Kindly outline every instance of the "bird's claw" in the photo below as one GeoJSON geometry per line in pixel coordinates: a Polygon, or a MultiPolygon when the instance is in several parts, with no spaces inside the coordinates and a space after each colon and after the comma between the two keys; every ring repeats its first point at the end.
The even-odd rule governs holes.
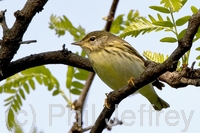
{"type": "Polygon", "coordinates": [[[135,87],[134,80],[134,78],[132,77],[127,81],[129,85],[131,85],[135,87]]]}
{"type": "Polygon", "coordinates": [[[110,108],[110,106],[107,101],[108,97],[107,99],[108,95],[108,93],[104,94],[106,95],[106,98],[104,102],[104,107],[108,108],[109,110],[110,108]]]}

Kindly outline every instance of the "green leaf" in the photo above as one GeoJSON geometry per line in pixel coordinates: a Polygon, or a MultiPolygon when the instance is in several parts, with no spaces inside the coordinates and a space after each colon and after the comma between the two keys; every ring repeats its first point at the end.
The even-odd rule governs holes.
{"type": "Polygon", "coordinates": [[[15,88],[19,87],[19,81],[18,80],[14,80],[13,88],[14,86],[15,88]]]}
{"type": "Polygon", "coordinates": [[[161,0],[160,4],[164,4],[164,7],[169,8],[173,11],[171,12],[178,12],[181,8],[183,5],[182,0],[161,0]]]}
{"type": "Polygon", "coordinates": [[[52,95],[55,96],[59,94],[59,90],[55,90],[52,95]]]}
{"type": "Polygon", "coordinates": [[[182,30],[179,34],[178,37],[178,39],[184,38],[183,37],[185,34],[187,29],[182,30]]]}
{"type": "Polygon", "coordinates": [[[157,21],[152,23],[155,25],[167,27],[173,27],[174,26],[173,23],[172,23],[168,21],[157,21]]]}
{"type": "Polygon", "coordinates": [[[35,78],[40,85],[42,85],[43,82],[41,77],[40,76],[36,76],[35,78]]]}
{"type": "Polygon", "coordinates": [[[13,103],[13,99],[12,101],[7,102],[9,103],[4,104],[4,106],[7,106],[13,103]]]}
{"type": "Polygon", "coordinates": [[[16,112],[20,110],[20,106],[17,100],[15,98],[14,102],[13,107],[15,107],[17,111],[16,112]]]}
{"type": "Polygon", "coordinates": [[[123,23],[123,16],[125,15],[119,15],[112,23],[110,32],[116,34],[118,34],[122,28],[121,24],[123,23]]]}
{"type": "Polygon", "coordinates": [[[130,10],[127,16],[127,19],[130,20],[132,18],[133,10],[130,10]]]}
{"type": "Polygon", "coordinates": [[[157,14],[158,20],[160,21],[164,21],[161,15],[159,14],[157,14]]]}
{"type": "MultiPolygon", "coordinates": [[[[14,130],[13,133],[24,133],[24,131],[23,130],[22,127],[15,123],[14,121],[14,127],[13,128],[14,128],[14,130]]],[[[32,133],[39,133],[39,132],[37,132],[36,128],[34,127],[34,129],[32,133]]],[[[41,132],[40,133],[41,133],[41,132]]]]}
{"type": "Polygon", "coordinates": [[[12,82],[9,81],[7,82],[3,85],[4,89],[7,93],[11,93],[8,91],[11,90],[12,82]]]}
{"type": "Polygon", "coordinates": [[[20,87],[19,92],[20,94],[23,99],[26,100],[24,93],[24,92],[20,87]]]}
{"type": "Polygon", "coordinates": [[[167,21],[172,22],[170,18],[167,16],[167,21]]]}
{"type": "Polygon", "coordinates": [[[59,84],[58,80],[53,76],[50,77],[50,82],[54,87],[59,88],[60,85],[59,84]]]}
{"type": "Polygon", "coordinates": [[[70,90],[70,91],[72,94],[79,95],[81,94],[81,91],[79,89],[75,88],[73,89],[70,90]]]}
{"type": "Polygon", "coordinates": [[[196,57],[196,60],[200,60],[200,55],[196,57]]]}
{"type": "Polygon", "coordinates": [[[25,90],[27,93],[28,95],[30,92],[29,87],[27,83],[24,83],[23,86],[25,90]]]}
{"type": "Polygon", "coordinates": [[[88,73],[87,75],[79,72],[80,73],[76,73],[74,76],[76,79],[81,80],[86,80],[88,77],[88,73]]]}
{"type": "Polygon", "coordinates": [[[81,51],[81,56],[84,57],[86,57],[86,54],[84,50],[81,51]]]}
{"type": "Polygon", "coordinates": [[[200,47],[197,47],[196,50],[199,51],[200,51],[200,47]]]}
{"type": "Polygon", "coordinates": [[[35,84],[33,80],[31,79],[28,80],[29,84],[34,91],[35,89],[35,84]]]}
{"type": "Polygon", "coordinates": [[[161,39],[160,42],[167,42],[172,43],[177,42],[177,39],[173,37],[165,37],[161,39]]]}
{"type": "Polygon", "coordinates": [[[73,26],[69,19],[65,16],[60,17],[55,15],[51,15],[50,19],[49,28],[55,30],[55,31],[59,38],[62,34],[63,36],[67,30],[72,36],[73,36],[75,41],[77,41],[81,39],[82,39],[85,34],[85,29],[80,26],[77,27],[77,28],[73,26]]]}
{"type": "Polygon", "coordinates": [[[78,68],[78,70],[79,72],[75,74],[74,75],[75,78],[79,80],[86,80],[88,78],[89,74],[89,72],[85,70],[81,69],[78,68]]]}
{"type": "MultiPolygon", "coordinates": [[[[120,37],[125,38],[127,36],[133,36],[137,37],[140,33],[143,34],[148,33],[154,31],[165,30],[170,29],[169,27],[159,26],[153,24],[145,18],[144,17],[140,17],[140,19],[134,20],[136,21],[130,24],[130,25],[125,28],[122,34],[120,34],[120,37]]],[[[168,23],[170,23],[169,21],[168,23]]]]}
{"type": "Polygon", "coordinates": [[[181,0],[182,6],[183,7],[187,1],[188,0],[181,0]]]}
{"type": "Polygon", "coordinates": [[[49,69],[43,65],[44,66],[41,66],[37,67],[41,70],[38,70],[48,77],[50,77],[52,75],[49,69]]]}
{"type": "Polygon", "coordinates": [[[22,107],[22,103],[21,98],[18,94],[16,95],[17,101],[22,107]]]}
{"type": "Polygon", "coordinates": [[[65,25],[66,23],[67,28],[65,29],[72,28],[73,28],[73,26],[69,19],[64,15],[63,16],[65,25]]]}
{"type": "Polygon", "coordinates": [[[67,75],[66,87],[69,89],[71,86],[74,73],[75,69],[74,71],[74,67],[70,66],[68,66],[67,75]]]}
{"type": "Polygon", "coordinates": [[[156,20],[153,16],[149,15],[148,16],[152,22],[155,22],[156,20]]]}
{"type": "Polygon", "coordinates": [[[191,9],[194,15],[195,14],[198,12],[198,8],[194,7],[196,6],[191,6],[191,9]]]}
{"type": "Polygon", "coordinates": [[[14,114],[12,109],[9,109],[8,112],[7,119],[8,117],[7,126],[10,131],[13,127],[14,119],[14,114]]]}
{"type": "Polygon", "coordinates": [[[183,55],[181,59],[182,59],[182,64],[188,65],[188,61],[190,53],[190,50],[188,51],[183,55]]]}
{"type": "Polygon", "coordinates": [[[51,91],[52,90],[54,86],[51,84],[48,85],[48,90],[51,91]]]}
{"type": "Polygon", "coordinates": [[[77,81],[73,81],[72,83],[72,87],[73,86],[76,88],[81,88],[81,89],[85,86],[83,84],[77,81]]]}
{"type": "Polygon", "coordinates": [[[7,90],[3,90],[7,93],[13,94],[16,93],[16,90],[14,89],[11,89],[7,90]]]}
{"type": "Polygon", "coordinates": [[[45,86],[48,86],[49,83],[47,82],[49,82],[47,77],[43,77],[43,82],[45,86]]]}
{"type": "Polygon", "coordinates": [[[14,104],[11,106],[14,111],[14,112],[18,112],[18,109],[14,104]]]}
{"type": "Polygon", "coordinates": [[[191,16],[187,15],[189,16],[185,16],[181,18],[179,18],[176,22],[177,27],[178,26],[182,26],[183,25],[187,22],[189,21],[187,20],[189,20],[191,16]]]}
{"type": "Polygon", "coordinates": [[[6,99],[3,101],[6,102],[12,100],[14,96],[11,96],[6,99]]]}
{"type": "Polygon", "coordinates": [[[166,13],[169,14],[170,13],[169,9],[165,8],[166,7],[156,6],[150,6],[149,8],[153,9],[154,10],[158,11],[162,13],[166,13]]]}
{"type": "Polygon", "coordinates": [[[149,60],[159,63],[163,63],[168,57],[168,55],[164,56],[163,54],[154,52],[153,54],[151,51],[144,51],[143,54],[147,59],[148,60],[149,60]]]}
{"type": "Polygon", "coordinates": [[[200,27],[199,27],[197,32],[195,36],[198,38],[200,38],[200,27]]]}
{"type": "Polygon", "coordinates": [[[122,22],[121,26],[120,25],[120,30],[123,30],[124,28],[122,25],[129,26],[131,22],[132,23],[135,22],[138,18],[139,20],[141,16],[140,15],[138,11],[136,10],[137,11],[131,10],[130,10],[127,16],[127,20],[122,22]]]}

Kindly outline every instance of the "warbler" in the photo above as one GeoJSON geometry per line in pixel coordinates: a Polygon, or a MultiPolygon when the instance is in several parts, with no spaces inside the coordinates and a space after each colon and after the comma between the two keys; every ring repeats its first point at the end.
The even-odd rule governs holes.
{"type": "MultiPolygon", "coordinates": [[[[145,59],[127,42],[120,38],[108,32],[104,31],[93,31],[85,36],[81,41],[75,42],[71,44],[76,45],[77,45],[81,47],[86,53],[89,59],[94,70],[103,82],[108,85],[108,86],[114,90],[120,89],[121,88],[126,85],[128,80],[132,77],[133,79],[137,78],[144,72],[145,68],[144,63],[145,63],[145,59]]],[[[152,84],[151,83],[147,85],[146,85],[138,90],[137,92],[138,92],[148,99],[153,106],[155,110],[162,110],[160,109],[165,108],[169,107],[169,104],[160,98],[156,93],[154,89],[152,84]]]]}

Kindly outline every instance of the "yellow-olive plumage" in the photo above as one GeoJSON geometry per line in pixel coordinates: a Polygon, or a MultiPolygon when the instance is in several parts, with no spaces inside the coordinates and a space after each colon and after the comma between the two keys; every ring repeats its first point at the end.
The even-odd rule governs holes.
{"type": "MultiPolygon", "coordinates": [[[[93,68],[98,75],[104,83],[106,83],[111,89],[116,90],[126,85],[128,80],[132,77],[135,78],[139,77],[144,71],[145,70],[144,61],[145,61],[141,55],[128,43],[120,38],[108,32],[104,31],[95,31],[86,35],[81,41],[72,43],[72,44],[81,46],[88,56],[93,68]]],[[[156,93],[152,85],[153,84],[149,84],[138,90],[138,92],[147,98],[153,106],[155,110],[162,110],[160,109],[165,108],[169,107],[169,104],[160,98],[156,93]]]]}

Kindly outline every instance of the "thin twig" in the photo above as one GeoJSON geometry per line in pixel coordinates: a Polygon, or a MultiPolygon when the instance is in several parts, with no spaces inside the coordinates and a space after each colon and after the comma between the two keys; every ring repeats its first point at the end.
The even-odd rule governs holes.
{"type": "MultiPolygon", "coordinates": [[[[121,121],[117,118],[113,118],[113,120],[110,120],[110,121],[105,128],[109,130],[113,129],[111,128],[118,125],[122,125],[123,124],[122,121],[121,121]]],[[[92,125],[90,126],[89,126],[85,128],[83,128],[83,132],[84,132],[88,131],[92,129],[93,125],[92,125]]]]}
{"type": "Polygon", "coordinates": [[[113,0],[113,2],[110,9],[107,19],[107,22],[105,26],[105,31],[110,31],[112,23],[113,22],[117,7],[117,6],[119,2],[119,0],[113,0]]]}
{"type": "Polygon", "coordinates": [[[3,31],[4,31],[8,30],[8,26],[7,26],[5,18],[5,12],[8,10],[5,9],[4,11],[0,11],[0,22],[3,29],[3,31]]]}
{"type": "Polygon", "coordinates": [[[83,132],[82,129],[82,120],[83,108],[86,97],[90,88],[95,75],[95,73],[94,72],[90,72],[87,80],[86,81],[86,82],[80,95],[78,100],[74,100],[76,101],[73,103],[74,108],[77,112],[80,112],[78,113],[76,113],[76,117],[75,115],[76,121],[73,125],[69,132],[70,133],[75,133],[73,132],[80,133],[78,132],[82,133],[83,132]],[[80,115],[79,113],[80,113],[82,114],[80,115]]]}
{"type": "Polygon", "coordinates": [[[38,42],[35,40],[30,40],[26,41],[20,41],[19,44],[28,44],[38,42]]]}

